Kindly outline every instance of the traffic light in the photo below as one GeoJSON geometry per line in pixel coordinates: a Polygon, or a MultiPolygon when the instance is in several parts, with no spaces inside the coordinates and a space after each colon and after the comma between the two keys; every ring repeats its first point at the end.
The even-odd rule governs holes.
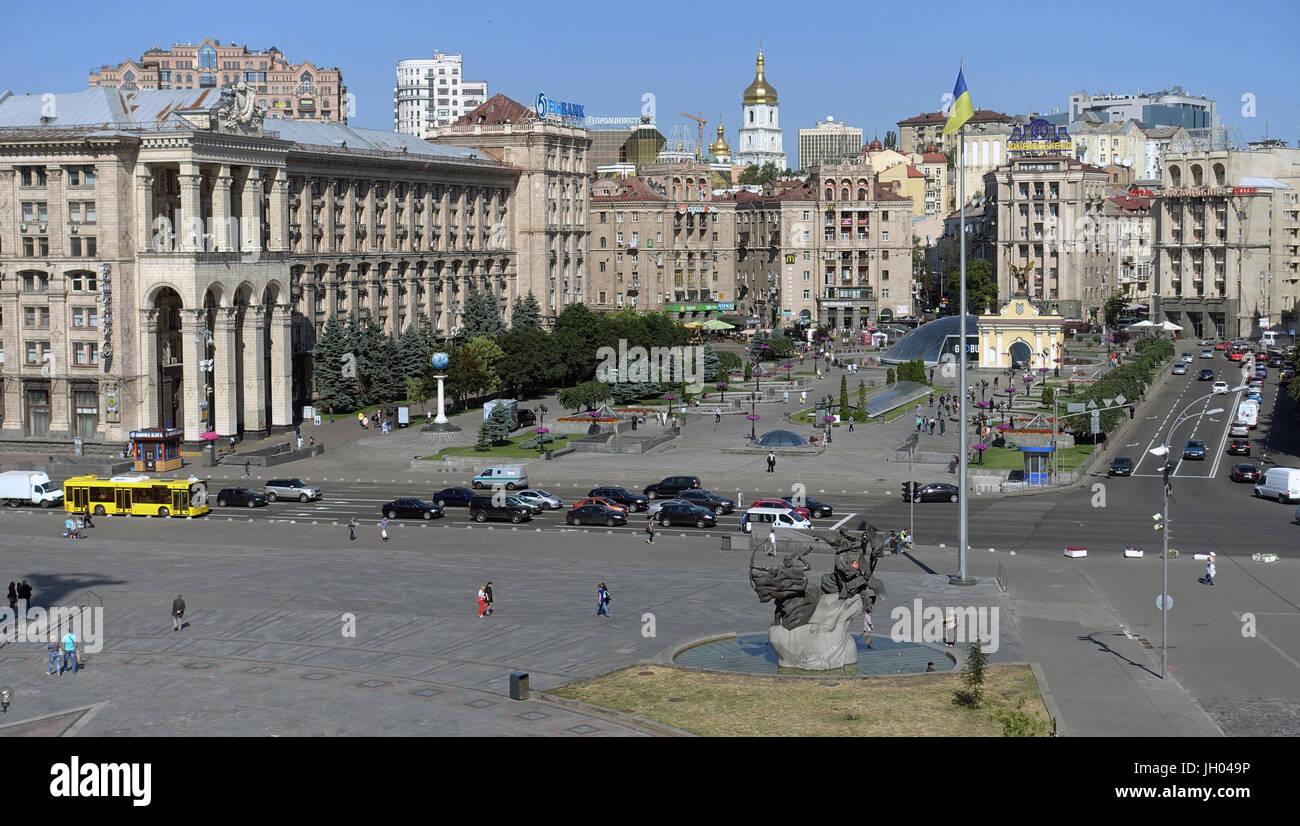
{"type": "Polygon", "coordinates": [[[902,484],[902,492],[904,501],[911,501],[913,494],[913,483],[909,481],[904,481],[902,484]]]}
{"type": "Polygon", "coordinates": [[[1135,418],[1135,407],[1131,406],[1128,409],[1130,419],[1135,418]]]}

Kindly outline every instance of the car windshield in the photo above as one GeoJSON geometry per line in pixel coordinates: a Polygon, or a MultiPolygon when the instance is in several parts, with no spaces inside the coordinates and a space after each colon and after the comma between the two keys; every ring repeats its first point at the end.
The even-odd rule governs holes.
{"type": "Polygon", "coordinates": [[[548,492],[544,490],[538,489],[534,489],[525,493],[533,496],[542,497],[551,497],[552,495],[548,492]]]}
{"type": "Polygon", "coordinates": [[[430,506],[422,500],[417,499],[409,500],[408,505],[412,507],[423,508],[429,508],[430,506]]]}

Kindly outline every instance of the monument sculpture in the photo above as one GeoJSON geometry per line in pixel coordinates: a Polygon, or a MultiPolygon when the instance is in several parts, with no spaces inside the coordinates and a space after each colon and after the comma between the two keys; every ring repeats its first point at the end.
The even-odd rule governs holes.
{"type": "Polygon", "coordinates": [[[818,538],[835,549],[832,572],[823,575],[816,587],[809,585],[807,573],[811,568],[806,559],[813,547],[783,557],[780,565],[765,566],[756,564],[757,548],[750,556],[750,582],[761,602],[775,602],[775,614],[768,638],[778,657],[779,666],[811,670],[831,670],[857,664],[857,646],[849,630],[852,620],[864,611],[873,609],[877,597],[885,595],[883,583],[874,576],[875,567],[884,550],[884,539],[873,527],[861,532],[839,531],[818,534],[818,538]]]}
{"type": "Polygon", "coordinates": [[[1029,277],[1035,267],[1034,263],[1030,262],[1023,265],[1017,265],[1008,263],[1008,269],[1016,279],[1017,285],[1016,294],[1027,294],[1029,277]]]}
{"type": "Polygon", "coordinates": [[[243,128],[260,127],[267,111],[257,106],[255,92],[241,79],[233,88],[228,86],[222,89],[221,96],[214,113],[222,126],[227,129],[236,130],[243,128]]]}

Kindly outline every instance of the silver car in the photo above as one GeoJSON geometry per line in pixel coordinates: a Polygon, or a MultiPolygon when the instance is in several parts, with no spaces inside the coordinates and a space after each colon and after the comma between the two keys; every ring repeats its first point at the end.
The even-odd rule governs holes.
{"type": "Polygon", "coordinates": [[[1187,373],[1187,364],[1181,361],[1174,364],[1172,370],[1172,375],[1183,375],[1187,373]]]}
{"type": "Polygon", "coordinates": [[[695,504],[686,502],[686,500],[673,498],[666,500],[655,500],[650,503],[646,514],[652,517],[658,514],[665,504],[695,504]]]}
{"type": "Polygon", "coordinates": [[[551,494],[544,490],[536,489],[526,489],[515,492],[514,496],[519,499],[530,505],[536,505],[546,509],[559,509],[564,505],[561,497],[551,494]]]}
{"type": "Polygon", "coordinates": [[[298,479],[279,479],[268,481],[264,486],[264,492],[268,500],[273,502],[279,499],[296,499],[303,503],[321,498],[322,493],[319,487],[307,485],[298,479]]]}

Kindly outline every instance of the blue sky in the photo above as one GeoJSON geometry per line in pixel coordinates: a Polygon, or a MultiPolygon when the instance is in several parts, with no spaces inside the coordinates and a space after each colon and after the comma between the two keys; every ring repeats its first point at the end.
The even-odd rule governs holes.
{"type": "Polygon", "coordinates": [[[0,88],[20,93],[83,90],[90,68],[136,56],[150,46],[197,41],[206,35],[256,48],[279,47],[290,60],[340,67],[357,102],[356,125],[391,129],[395,63],[402,58],[431,56],[434,50],[465,53],[466,78],[488,80],[490,89],[529,104],[542,89],[553,99],[583,103],[588,115],[636,116],[645,92],[655,95],[658,125],[666,135],[677,124],[695,126],[679,112],[703,112],[709,141],[721,114],[733,147],[740,120],[740,95],[751,80],[760,39],[767,59],[768,79],[779,92],[786,150],[795,165],[798,130],[830,115],[880,137],[900,119],[940,108],[942,94],[952,90],[959,59],[965,55],[967,83],[976,107],[1012,112],[1065,110],[1071,91],[1128,92],[1159,90],[1173,85],[1217,99],[1223,124],[1239,126],[1245,138],[1280,137],[1295,145],[1300,134],[1300,59],[1293,47],[1300,39],[1300,7],[1292,0],[1261,0],[1233,9],[1203,0],[1158,4],[1111,2],[1029,4],[996,0],[950,4],[777,3],[770,0],[720,4],[693,2],[563,2],[347,3],[324,0],[299,6],[231,1],[197,7],[124,0],[118,3],[8,4],[0,34],[0,88]],[[1254,117],[1242,116],[1243,95],[1254,95],[1254,117]]]}

